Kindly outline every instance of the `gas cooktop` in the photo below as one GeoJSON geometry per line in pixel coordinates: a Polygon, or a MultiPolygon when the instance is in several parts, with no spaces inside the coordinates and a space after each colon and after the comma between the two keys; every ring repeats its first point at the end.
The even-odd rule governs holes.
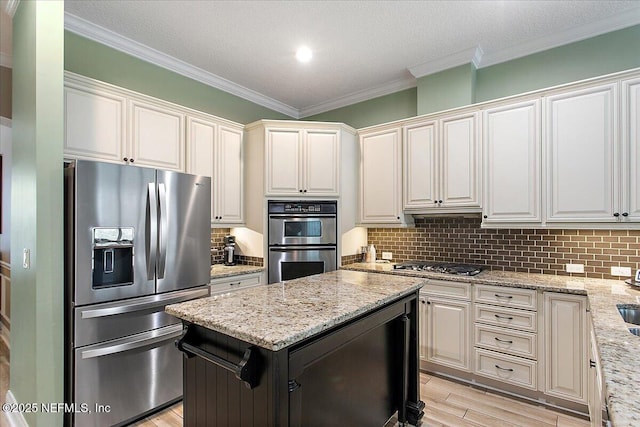
{"type": "Polygon", "coordinates": [[[460,275],[472,276],[482,272],[482,267],[475,265],[437,262],[415,261],[408,261],[394,265],[394,269],[409,270],[442,273],[460,275]]]}

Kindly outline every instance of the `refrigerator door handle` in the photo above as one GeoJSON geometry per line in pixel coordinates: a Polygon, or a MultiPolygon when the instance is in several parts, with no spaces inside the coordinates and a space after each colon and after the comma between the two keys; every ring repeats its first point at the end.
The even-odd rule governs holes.
{"type": "Polygon", "coordinates": [[[155,345],[168,341],[181,336],[183,332],[182,324],[177,324],[158,330],[153,330],[136,336],[132,336],[118,342],[117,344],[110,344],[96,348],[85,350],[81,352],[82,359],[87,359],[114,354],[126,351],[130,351],[144,346],[155,345]]]}
{"type": "Polygon", "coordinates": [[[149,183],[147,193],[148,208],[146,220],[146,240],[147,280],[153,280],[155,273],[157,246],[157,242],[158,238],[157,234],[158,230],[158,201],[155,183],[149,183]]]}
{"type": "Polygon", "coordinates": [[[166,271],[166,265],[168,230],[168,223],[167,200],[165,184],[159,182],[158,186],[160,210],[158,216],[160,224],[159,235],[159,248],[158,271],[158,279],[163,279],[166,271]]]}
{"type": "Polygon", "coordinates": [[[91,308],[81,311],[81,319],[97,318],[152,309],[193,299],[208,296],[210,292],[208,288],[200,288],[193,290],[189,290],[177,293],[160,294],[146,301],[120,304],[116,306],[97,308],[91,308]]]}

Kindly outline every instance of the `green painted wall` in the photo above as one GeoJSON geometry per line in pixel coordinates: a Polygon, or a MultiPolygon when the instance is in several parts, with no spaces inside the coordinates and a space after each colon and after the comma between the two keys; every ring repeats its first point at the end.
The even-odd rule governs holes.
{"type": "MultiPolygon", "coordinates": [[[[11,237],[12,267],[10,390],[19,403],[63,402],[63,170],[63,39],[64,1],[21,1],[13,20],[13,80],[11,237]],[[31,269],[22,269],[22,248],[29,248],[31,252],[31,269]]],[[[62,425],[62,414],[23,413],[30,427],[62,425]]]]}
{"type": "Polygon", "coordinates": [[[640,67],[640,24],[628,28],[545,51],[521,58],[477,70],[476,91],[476,103],[553,86],[634,68],[640,67]]]}
{"type": "Polygon", "coordinates": [[[475,82],[476,70],[474,65],[470,63],[447,70],[436,73],[417,79],[417,114],[420,115],[444,110],[470,104],[474,102],[475,94],[475,82]]]}
{"type": "Polygon", "coordinates": [[[64,69],[79,74],[182,105],[240,123],[246,124],[261,119],[292,119],[285,115],[170,71],[67,31],[64,33],[64,69]]]}
{"type": "Polygon", "coordinates": [[[415,87],[399,92],[365,101],[355,104],[304,118],[304,120],[342,122],[347,124],[355,128],[360,128],[375,124],[416,116],[417,94],[415,87]]]}

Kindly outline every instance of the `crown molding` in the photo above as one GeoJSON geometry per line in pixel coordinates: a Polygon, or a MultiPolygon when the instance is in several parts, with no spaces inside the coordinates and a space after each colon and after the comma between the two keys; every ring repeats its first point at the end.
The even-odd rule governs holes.
{"type": "Polygon", "coordinates": [[[409,76],[404,78],[392,81],[376,87],[354,92],[341,97],[307,107],[300,109],[300,118],[306,117],[343,107],[400,91],[411,88],[416,86],[416,81],[413,77],[409,76]]]}
{"type": "Polygon", "coordinates": [[[67,12],[65,12],[65,29],[79,35],[135,57],[142,60],[221,90],[257,104],[297,119],[300,113],[298,109],[249,89],[163,53],[150,47],[132,40],[67,12]]]}
{"type": "Polygon", "coordinates": [[[12,68],[12,56],[5,53],[0,52],[0,66],[8,68],[12,68]]]}
{"type": "Polygon", "coordinates": [[[20,2],[20,0],[7,0],[7,1],[5,5],[5,10],[7,14],[13,18],[18,7],[20,2]]]}
{"type": "Polygon", "coordinates": [[[482,49],[479,45],[449,55],[408,68],[409,72],[416,78],[418,78],[456,67],[465,64],[471,63],[478,69],[484,54],[482,49]]]}
{"type": "Polygon", "coordinates": [[[616,15],[584,25],[567,29],[567,30],[552,34],[524,43],[494,52],[485,54],[480,65],[482,68],[515,59],[579,41],[594,37],[635,25],[640,24],[640,7],[616,15]]]}

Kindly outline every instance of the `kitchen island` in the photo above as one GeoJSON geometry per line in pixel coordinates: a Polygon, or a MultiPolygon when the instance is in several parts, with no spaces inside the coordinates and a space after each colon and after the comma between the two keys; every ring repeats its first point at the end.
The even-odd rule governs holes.
{"type": "Polygon", "coordinates": [[[184,426],[215,425],[321,426],[325,425],[382,426],[397,411],[398,421],[416,424],[422,416],[424,403],[420,401],[417,338],[418,319],[417,296],[424,279],[349,271],[336,271],[323,274],[168,306],[165,311],[183,320],[188,329],[177,345],[185,353],[184,374],[184,426]]]}

